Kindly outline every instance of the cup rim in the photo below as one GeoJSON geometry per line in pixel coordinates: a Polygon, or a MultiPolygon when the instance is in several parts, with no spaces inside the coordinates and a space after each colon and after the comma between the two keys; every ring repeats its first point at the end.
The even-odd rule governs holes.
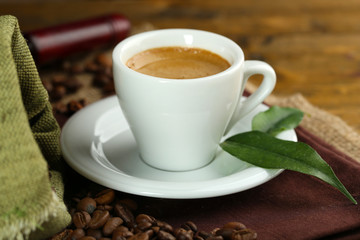
{"type": "MultiPolygon", "coordinates": [[[[195,29],[179,28],[169,28],[165,29],[153,30],[136,34],[129,37],[118,43],[114,48],[112,54],[113,66],[118,66],[123,71],[140,76],[145,76],[149,79],[159,80],[167,82],[167,81],[182,82],[189,82],[186,80],[199,81],[208,80],[226,74],[236,71],[245,60],[244,54],[240,46],[232,40],[222,35],[213,32],[195,29]],[[206,47],[189,44],[180,46],[181,47],[192,47],[201,48],[210,51],[219,55],[224,58],[230,63],[230,67],[218,73],[209,76],[196,78],[180,79],[165,78],[148,75],[141,73],[127,67],[126,62],[129,59],[137,53],[150,49],[154,48],[163,47],[179,47],[179,44],[173,44],[169,41],[166,45],[149,44],[153,46],[147,47],[143,47],[143,49],[138,49],[132,54],[124,61],[122,55],[126,48],[134,42],[138,42],[145,39],[153,37],[157,34],[163,35],[164,34],[174,34],[174,33],[186,35],[184,34],[201,35],[215,38],[224,42],[228,51],[233,53],[234,59],[233,61],[229,61],[229,59],[220,53],[206,47]]],[[[218,46],[221,47],[225,49],[225,46],[218,46]]]]}

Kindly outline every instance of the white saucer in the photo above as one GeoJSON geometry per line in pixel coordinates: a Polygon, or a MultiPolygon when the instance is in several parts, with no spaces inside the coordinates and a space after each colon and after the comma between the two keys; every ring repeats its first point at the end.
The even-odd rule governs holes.
{"type": "MultiPolygon", "coordinates": [[[[252,188],[266,182],[279,174],[284,170],[272,170],[256,167],[240,160],[225,152],[219,147],[216,158],[208,165],[200,169],[183,172],[169,172],[156,169],[149,166],[140,159],[134,138],[119,106],[116,96],[112,96],[85,107],[70,118],[63,128],[61,138],[61,145],[64,157],[69,165],[83,176],[95,182],[113,189],[133,194],[152,197],[184,199],[212,197],[224,195],[242,191],[252,188]]],[[[266,105],[261,105],[237,124],[227,136],[250,130],[251,120],[256,113],[267,110],[266,105]]],[[[297,141],[296,133],[292,130],[280,133],[279,138],[293,141],[297,141]]]]}

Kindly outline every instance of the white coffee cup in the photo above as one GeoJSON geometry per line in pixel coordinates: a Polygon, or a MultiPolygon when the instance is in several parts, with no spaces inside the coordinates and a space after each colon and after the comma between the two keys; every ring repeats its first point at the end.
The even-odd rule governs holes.
{"type": "Polygon", "coordinates": [[[115,87],[121,108],[128,122],[137,143],[142,160],[150,166],[167,171],[185,171],[200,168],[210,163],[213,159],[221,139],[226,132],[245,115],[261,103],[272,91],[276,82],[276,76],[273,68],[263,61],[245,61],[243,51],[235,42],[223,36],[210,32],[188,29],[166,29],[146,32],[129,37],[118,44],[113,50],[113,67],[115,87]],[[230,68],[217,74],[201,78],[181,80],[161,78],[143,74],[127,68],[126,61],[136,54],[147,49],[172,46],[194,47],[208,50],[221,56],[231,64],[230,68]],[[256,91],[244,101],[240,102],[247,79],[254,74],[260,74],[264,76],[262,83],[256,91]]]}

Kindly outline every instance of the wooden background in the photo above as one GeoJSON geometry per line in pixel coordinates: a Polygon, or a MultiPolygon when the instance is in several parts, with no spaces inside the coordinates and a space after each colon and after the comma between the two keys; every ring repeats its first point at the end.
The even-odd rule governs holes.
{"type": "Polygon", "coordinates": [[[0,2],[0,15],[9,14],[16,16],[23,31],[31,30],[52,25],[114,12],[122,13],[128,17],[135,28],[149,25],[155,28],[192,28],[212,31],[226,36],[234,40],[243,48],[248,59],[256,59],[265,60],[274,67],[278,77],[278,82],[273,94],[284,96],[296,93],[301,93],[313,104],[331,113],[340,117],[360,133],[360,0],[313,0],[309,1],[291,0],[114,0],[33,1],[8,0],[0,2]]]}

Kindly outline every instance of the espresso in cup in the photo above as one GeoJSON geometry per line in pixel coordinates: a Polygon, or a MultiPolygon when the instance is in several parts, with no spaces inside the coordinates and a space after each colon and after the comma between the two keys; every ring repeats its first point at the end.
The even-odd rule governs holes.
{"type": "Polygon", "coordinates": [[[179,47],[162,47],[158,48],[154,48],[146,50],[135,55],[127,61],[127,66],[136,71],[147,75],[164,78],[177,79],[189,79],[205,77],[213,75],[223,71],[230,67],[229,62],[220,56],[207,50],[199,48],[179,47]]]}

